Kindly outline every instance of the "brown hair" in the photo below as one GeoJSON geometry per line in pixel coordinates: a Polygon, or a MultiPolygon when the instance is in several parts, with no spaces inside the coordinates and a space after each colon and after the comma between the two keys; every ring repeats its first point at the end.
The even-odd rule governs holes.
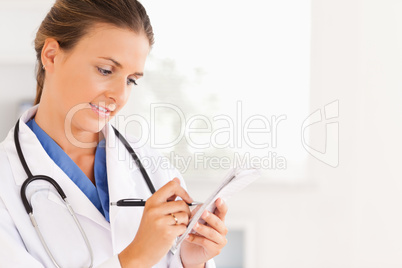
{"type": "Polygon", "coordinates": [[[45,75],[45,71],[42,67],[41,54],[46,38],[53,38],[58,41],[61,48],[66,51],[71,50],[95,23],[108,23],[123,28],[129,29],[136,33],[145,33],[149,41],[150,47],[154,44],[154,35],[150,20],[143,5],[136,0],[57,0],[42,22],[37,32],[35,40],[35,46],[37,61],[37,91],[34,105],[39,104],[44,84],[45,75]]]}

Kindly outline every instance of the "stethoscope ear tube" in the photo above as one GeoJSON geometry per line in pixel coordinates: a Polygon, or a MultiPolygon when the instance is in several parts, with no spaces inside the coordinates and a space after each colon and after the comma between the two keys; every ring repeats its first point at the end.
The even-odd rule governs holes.
{"type": "MultiPolygon", "coordinates": [[[[40,239],[46,251],[56,267],[60,267],[57,263],[46,244],[39,229],[38,225],[33,214],[33,209],[27,198],[26,193],[27,188],[30,183],[36,180],[44,180],[50,183],[56,189],[60,196],[64,201],[68,209],[81,233],[89,251],[91,262],[89,267],[93,267],[93,254],[91,246],[87,237],[70,204],[68,203],[67,198],[64,192],[58,183],[53,179],[48,176],[44,175],[37,175],[33,176],[27,164],[21,149],[19,138],[19,124],[20,120],[17,120],[14,130],[14,139],[17,153],[23,167],[28,177],[24,182],[21,187],[20,194],[23,204],[40,239]]],[[[113,129],[116,135],[124,145],[138,166],[152,194],[155,193],[155,189],[147,173],[140,160],[134,151],[129,144],[121,134],[113,126],[113,129]]]]}
{"type": "Polygon", "coordinates": [[[45,241],[41,233],[38,225],[33,214],[33,209],[27,198],[26,193],[27,188],[30,183],[36,180],[44,180],[50,183],[55,188],[67,207],[67,208],[74,220],[85,242],[90,255],[90,268],[93,267],[93,258],[94,260],[92,249],[88,239],[81,225],[76,216],[74,211],[68,201],[66,196],[64,192],[58,183],[53,179],[48,176],[44,175],[37,175],[33,176],[29,168],[23,155],[18,136],[19,130],[19,120],[18,120],[14,130],[14,139],[17,152],[24,169],[28,177],[24,182],[21,187],[20,194],[23,204],[29,216],[33,226],[36,231],[41,242],[48,255],[52,261],[54,265],[58,268],[60,267],[52,254],[45,241]]]}
{"type": "Polygon", "coordinates": [[[28,177],[29,178],[33,177],[33,176],[29,169],[22,152],[20,144],[18,135],[19,133],[19,120],[18,119],[14,129],[14,140],[16,148],[16,150],[22,165],[28,177]]]}
{"type": "Polygon", "coordinates": [[[146,181],[147,185],[150,190],[153,195],[156,191],[147,173],[140,160],[134,151],[125,138],[121,135],[117,129],[112,126],[116,136],[118,137],[130,154],[139,168],[143,176],[145,181],[146,181]]]}
{"type": "Polygon", "coordinates": [[[21,189],[20,193],[23,204],[28,214],[32,213],[33,212],[33,208],[32,207],[27,200],[26,191],[27,186],[33,181],[38,180],[44,180],[52,184],[64,201],[66,198],[66,196],[64,192],[56,181],[49,177],[45,175],[39,175],[33,176],[27,164],[20,145],[19,136],[18,138],[19,130],[19,120],[18,119],[14,129],[14,139],[17,153],[24,169],[28,177],[24,182],[21,188],[21,189]]]}

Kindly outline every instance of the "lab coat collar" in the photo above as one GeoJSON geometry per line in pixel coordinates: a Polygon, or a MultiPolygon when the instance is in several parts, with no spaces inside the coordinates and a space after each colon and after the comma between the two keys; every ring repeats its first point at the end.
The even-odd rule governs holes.
{"type": "MultiPolygon", "coordinates": [[[[61,187],[67,196],[69,201],[76,213],[85,217],[95,222],[106,229],[110,230],[110,225],[92,203],[67,175],[56,165],[43,148],[33,132],[26,124],[37,112],[38,104],[25,112],[21,117],[19,121],[19,137],[23,153],[27,163],[33,175],[46,175],[54,179],[61,187]]],[[[132,196],[134,187],[132,180],[129,180],[129,159],[124,146],[120,144],[109,122],[102,130],[106,140],[106,159],[110,201],[115,201],[132,196]]],[[[5,145],[7,150],[15,181],[18,186],[21,186],[27,177],[16,151],[14,140],[14,127],[8,134],[5,145]]],[[[111,225],[120,209],[116,207],[110,209],[110,219],[111,225]]],[[[49,195],[49,199],[59,204],[64,206],[64,203],[58,198],[53,195],[49,195]]]]}

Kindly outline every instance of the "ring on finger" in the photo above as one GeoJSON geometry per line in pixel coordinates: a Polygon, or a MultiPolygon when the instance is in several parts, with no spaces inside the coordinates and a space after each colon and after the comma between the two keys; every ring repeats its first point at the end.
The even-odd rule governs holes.
{"type": "Polygon", "coordinates": [[[175,225],[178,225],[178,220],[176,216],[172,213],[171,212],[171,216],[174,218],[175,222],[175,225]]]}

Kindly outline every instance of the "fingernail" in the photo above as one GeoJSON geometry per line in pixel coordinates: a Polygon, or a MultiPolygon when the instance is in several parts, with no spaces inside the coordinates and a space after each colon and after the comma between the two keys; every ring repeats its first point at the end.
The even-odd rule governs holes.
{"type": "Polygon", "coordinates": [[[218,203],[219,201],[219,206],[221,206],[225,203],[224,202],[222,198],[219,198],[219,199],[218,203]]]}
{"type": "Polygon", "coordinates": [[[209,215],[209,211],[205,210],[203,213],[202,217],[205,218],[207,218],[209,215]]]}

